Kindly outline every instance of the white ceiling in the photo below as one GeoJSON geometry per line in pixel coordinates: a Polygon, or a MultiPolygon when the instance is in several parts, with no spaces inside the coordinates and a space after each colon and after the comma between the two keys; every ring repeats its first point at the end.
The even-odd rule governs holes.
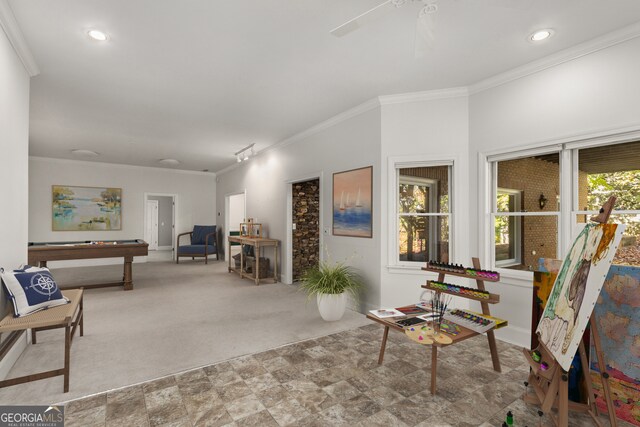
{"type": "Polygon", "coordinates": [[[32,79],[31,94],[30,155],[72,159],[71,149],[90,149],[102,154],[95,161],[159,167],[158,158],[180,159],[179,169],[217,171],[235,162],[234,152],[254,142],[259,150],[285,139],[343,111],[376,96],[470,85],[489,77],[640,21],[640,0],[439,0],[439,11],[434,17],[435,46],[422,58],[414,59],[415,20],[421,4],[414,1],[339,39],[328,31],[383,1],[366,0],[8,0],[42,74],[32,79]],[[555,29],[554,37],[536,46],[525,39],[533,30],[547,27],[555,29]],[[85,35],[87,28],[100,28],[111,36],[107,43],[94,42],[85,35]]]}

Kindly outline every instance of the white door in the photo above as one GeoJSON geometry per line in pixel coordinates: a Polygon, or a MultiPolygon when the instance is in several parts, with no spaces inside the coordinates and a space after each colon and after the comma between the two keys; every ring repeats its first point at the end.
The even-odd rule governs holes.
{"type": "Polygon", "coordinates": [[[158,250],[158,200],[147,200],[146,203],[145,231],[145,240],[149,245],[149,250],[158,250]]]}

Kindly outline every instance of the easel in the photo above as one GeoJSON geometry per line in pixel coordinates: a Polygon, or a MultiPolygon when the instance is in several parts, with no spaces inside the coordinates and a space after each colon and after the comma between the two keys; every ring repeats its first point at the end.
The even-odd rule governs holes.
{"type": "MultiPolygon", "coordinates": [[[[581,367],[586,383],[588,395],[588,403],[582,403],[570,402],[568,398],[568,372],[564,371],[540,339],[538,349],[541,355],[540,362],[533,361],[530,351],[523,349],[525,357],[530,366],[529,381],[524,384],[533,387],[534,394],[525,393],[523,400],[527,403],[538,404],[541,408],[540,416],[547,412],[555,425],[561,427],[567,427],[569,410],[579,412],[585,412],[590,415],[597,426],[602,426],[598,418],[598,412],[595,402],[595,397],[590,377],[590,369],[583,338],[579,343],[578,351],[581,362],[581,367]],[[545,362],[549,367],[545,370],[540,369],[541,362],[545,362]],[[550,412],[553,407],[558,409],[557,417],[550,412]]],[[[607,407],[611,427],[617,427],[615,410],[611,396],[606,367],[594,311],[590,317],[590,328],[599,366],[604,395],[607,407]]],[[[616,200],[616,196],[611,196],[601,209],[598,215],[591,218],[591,221],[605,224],[608,220],[616,200]]]]}

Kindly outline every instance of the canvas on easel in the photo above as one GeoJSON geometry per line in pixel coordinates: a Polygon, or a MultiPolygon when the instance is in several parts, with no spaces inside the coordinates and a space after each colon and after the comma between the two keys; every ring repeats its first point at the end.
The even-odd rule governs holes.
{"type": "Polygon", "coordinates": [[[617,224],[603,224],[587,224],[575,240],[561,267],[550,296],[536,331],[539,335],[541,341],[564,370],[568,371],[588,323],[621,239],[626,226],[617,224]]]}
{"type": "MultiPolygon", "coordinates": [[[[530,369],[528,380],[525,385],[532,388],[533,394],[528,389],[523,398],[526,403],[532,403],[540,406],[540,416],[547,412],[556,426],[568,427],[569,411],[587,412],[597,426],[601,426],[593,388],[591,382],[586,380],[587,403],[568,402],[568,379],[571,360],[575,354],[579,355],[583,375],[589,378],[589,366],[583,332],[591,319],[590,330],[597,360],[602,366],[606,364],[594,311],[595,305],[623,233],[624,225],[607,224],[617,197],[611,196],[603,206],[598,216],[590,218],[597,224],[588,224],[578,236],[561,266],[536,332],[539,338],[539,347],[534,351],[522,350],[530,369]],[[557,413],[553,413],[551,408],[557,408],[557,413]]],[[[607,373],[601,371],[602,391],[607,407],[611,426],[616,427],[617,423],[607,373]]]]}

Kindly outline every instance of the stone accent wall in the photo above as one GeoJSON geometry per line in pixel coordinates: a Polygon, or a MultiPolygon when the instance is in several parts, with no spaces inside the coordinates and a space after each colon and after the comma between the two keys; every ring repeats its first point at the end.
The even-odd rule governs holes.
{"type": "Polygon", "coordinates": [[[305,270],[315,265],[319,262],[319,239],[320,235],[319,224],[319,190],[320,186],[319,179],[292,184],[292,199],[293,221],[296,225],[296,229],[292,233],[293,237],[292,241],[293,259],[292,266],[293,280],[299,280],[305,270]]]}

